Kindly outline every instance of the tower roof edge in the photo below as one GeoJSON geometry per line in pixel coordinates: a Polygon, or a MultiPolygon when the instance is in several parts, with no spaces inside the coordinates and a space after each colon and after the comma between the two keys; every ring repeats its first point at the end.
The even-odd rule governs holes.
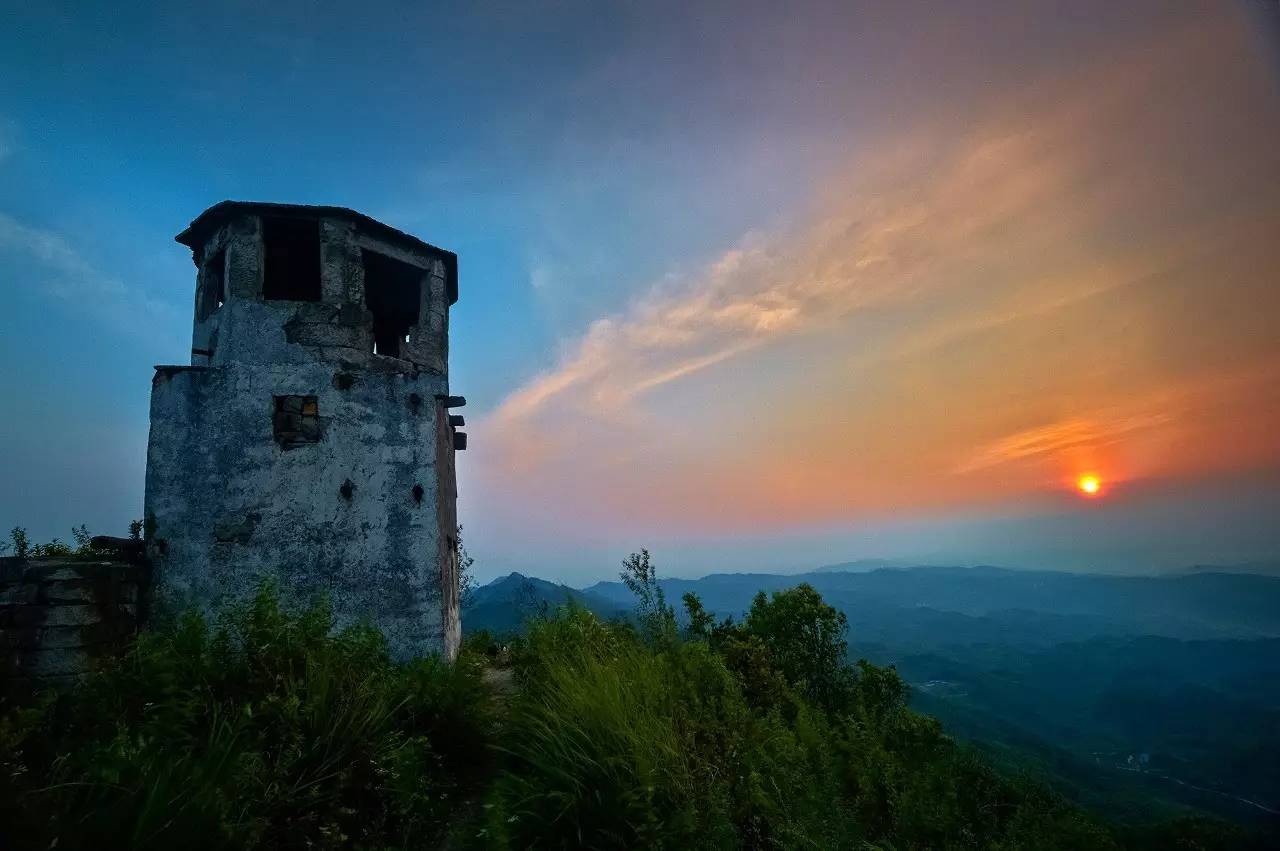
{"type": "Polygon", "coordinates": [[[309,218],[339,218],[351,221],[366,231],[394,243],[398,243],[439,257],[444,262],[450,305],[458,300],[457,255],[453,252],[440,248],[350,208],[335,206],[225,200],[210,207],[193,219],[187,228],[175,236],[175,241],[194,250],[229,218],[241,215],[262,215],[309,218]]]}

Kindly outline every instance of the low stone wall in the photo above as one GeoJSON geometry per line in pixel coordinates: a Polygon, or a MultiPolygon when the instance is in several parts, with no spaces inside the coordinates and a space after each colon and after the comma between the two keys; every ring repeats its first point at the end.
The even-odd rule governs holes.
{"type": "Polygon", "coordinates": [[[119,558],[86,559],[76,558],[0,558],[0,679],[0,696],[18,700],[41,688],[72,683],[91,670],[97,660],[120,650],[137,633],[148,583],[148,570],[144,564],[119,558]]]}

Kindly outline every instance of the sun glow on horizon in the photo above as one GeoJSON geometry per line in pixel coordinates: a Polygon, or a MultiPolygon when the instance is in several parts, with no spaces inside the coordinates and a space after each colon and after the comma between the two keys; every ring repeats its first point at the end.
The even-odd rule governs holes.
{"type": "Polygon", "coordinates": [[[1095,475],[1082,475],[1077,482],[1077,486],[1080,491],[1087,496],[1095,496],[1100,493],[1101,485],[1101,480],[1095,475]]]}

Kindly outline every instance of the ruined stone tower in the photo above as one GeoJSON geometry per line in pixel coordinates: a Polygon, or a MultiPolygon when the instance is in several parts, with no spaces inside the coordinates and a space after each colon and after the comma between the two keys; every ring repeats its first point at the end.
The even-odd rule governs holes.
{"type": "Polygon", "coordinates": [[[197,273],[191,365],[157,367],[153,382],[144,523],[158,596],[166,602],[202,605],[251,594],[262,576],[275,577],[284,596],[300,600],[326,591],[342,626],[365,618],[383,630],[398,659],[437,651],[454,657],[459,641],[454,452],[465,447],[462,418],[448,411],[464,402],[448,393],[448,313],[457,296],[456,256],[346,208],[226,201],[205,211],[175,239],[192,250],[197,273]]]}

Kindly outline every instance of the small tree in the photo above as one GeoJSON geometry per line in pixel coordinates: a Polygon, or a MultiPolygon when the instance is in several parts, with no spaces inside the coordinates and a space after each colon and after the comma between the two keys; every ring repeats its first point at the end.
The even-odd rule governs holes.
{"type": "Polygon", "coordinates": [[[462,534],[463,528],[460,523],[456,528],[455,545],[455,561],[457,565],[460,607],[465,608],[471,604],[477,585],[471,568],[474,563],[474,558],[470,556],[465,547],[462,534]]]}
{"type": "Polygon", "coordinates": [[[666,603],[664,592],[660,585],[649,552],[645,548],[638,553],[633,553],[622,562],[620,578],[637,599],[637,614],[641,628],[647,639],[653,643],[664,643],[674,639],[677,631],[674,610],[666,603]]]}
{"type": "Polygon", "coordinates": [[[85,556],[92,553],[92,537],[87,529],[87,524],[81,524],[81,526],[72,526],[72,535],[75,542],[75,553],[81,556],[85,556]]]}
{"type": "Polygon", "coordinates": [[[689,620],[686,632],[690,638],[710,639],[714,623],[714,616],[706,610],[698,596],[692,592],[687,592],[681,597],[689,620]]]}
{"type": "Polygon", "coordinates": [[[768,647],[775,665],[789,683],[815,702],[829,709],[840,709],[846,705],[852,689],[852,673],[845,664],[847,619],[845,615],[824,602],[820,594],[806,583],[788,590],[774,593],[771,600],[762,592],[758,593],[743,624],[746,632],[759,638],[768,647]]]}
{"type": "Polygon", "coordinates": [[[29,541],[25,528],[16,526],[11,529],[10,536],[14,551],[14,556],[18,558],[25,558],[29,556],[30,546],[29,541]]]}

